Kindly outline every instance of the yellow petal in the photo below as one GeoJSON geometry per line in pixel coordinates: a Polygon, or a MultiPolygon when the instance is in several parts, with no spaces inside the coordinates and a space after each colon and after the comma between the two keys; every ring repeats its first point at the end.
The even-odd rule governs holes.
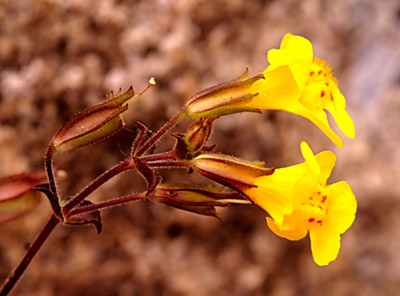
{"type": "Polygon", "coordinates": [[[316,125],[320,130],[326,134],[337,147],[342,148],[343,148],[343,143],[339,136],[331,129],[326,119],[326,115],[325,112],[321,111],[323,113],[317,114],[316,114],[312,112],[303,106],[302,104],[298,103],[295,110],[289,111],[290,112],[297,114],[304,117],[308,119],[316,125]],[[322,116],[320,115],[325,114],[322,116]]]}
{"type": "Polygon", "coordinates": [[[269,182],[265,182],[262,186],[260,181],[255,184],[259,187],[249,189],[245,192],[248,197],[272,216],[277,223],[281,224],[283,220],[284,215],[292,213],[292,203],[291,196],[286,193],[285,190],[280,190],[280,188],[275,186],[269,182]]]}
{"type": "MultiPolygon", "coordinates": [[[[293,225],[293,228],[288,228],[288,230],[280,230],[278,226],[271,218],[267,217],[266,219],[268,227],[270,228],[272,232],[278,236],[294,241],[299,240],[303,238],[307,235],[308,230],[301,224],[293,225]]],[[[285,223],[286,221],[287,217],[286,219],[285,217],[285,223]]]]}
{"type": "Polygon", "coordinates": [[[340,129],[343,133],[345,135],[350,138],[355,138],[355,133],[354,124],[351,117],[345,109],[345,99],[338,88],[334,88],[332,92],[333,99],[333,103],[328,105],[326,108],[332,115],[336,123],[340,129]]]}
{"type": "Polygon", "coordinates": [[[299,98],[301,93],[289,67],[287,66],[283,66],[268,72],[263,72],[265,79],[261,79],[255,82],[251,87],[249,92],[254,94],[259,93],[249,103],[251,107],[270,110],[285,110],[292,104],[296,104],[299,98]]]}
{"type": "Polygon", "coordinates": [[[315,263],[321,266],[327,265],[332,261],[336,259],[339,252],[340,246],[340,235],[331,229],[323,225],[323,226],[310,229],[310,233],[311,247],[312,253],[315,263]]]}
{"type": "Polygon", "coordinates": [[[336,161],[336,157],[334,153],[330,151],[324,151],[316,155],[316,159],[320,168],[319,181],[322,185],[325,185],[327,180],[329,177],[335,165],[336,161]]]}
{"type": "Polygon", "coordinates": [[[273,49],[268,52],[268,60],[270,64],[268,71],[272,71],[281,66],[288,65],[293,74],[299,88],[303,90],[309,75],[310,70],[313,58],[313,50],[311,42],[304,37],[290,34],[286,34],[283,39],[279,50],[273,49]]]}
{"type": "Polygon", "coordinates": [[[302,141],[301,144],[301,151],[306,163],[314,174],[319,175],[320,173],[320,167],[314,154],[308,144],[304,141],[302,141]]]}
{"type": "Polygon", "coordinates": [[[341,234],[345,232],[352,224],[354,221],[357,208],[357,202],[355,196],[350,187],[345,180],[328,186],[326,190],[328,197],[329,205],[328,203],[329,209],[327,217],[327,226],[333,229],[336,233],[341,234]]]}

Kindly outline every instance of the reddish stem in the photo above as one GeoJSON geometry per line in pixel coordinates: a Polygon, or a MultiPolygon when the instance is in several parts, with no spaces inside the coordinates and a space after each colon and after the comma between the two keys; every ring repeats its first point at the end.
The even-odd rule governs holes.
{"type": "Polygon", "coordinates": [[[169,168],[190,168],[190,163],[189,165],[188,161],[180,160],[169,160],[165,161],[160,161],[148,162],[147,164],[152,168],[158,169],[169,168]]]}
{"type": "Polygon", "coordinates": [[[60,221],[58,217],[54,213],[52,215],[42,230],[30,246],[25,255],[18,265],[12,273],[7,279],[4,285],[0,291],[0,296],[4,296],[8,295],[22,275],[36,254],[50,234],[54,229],[60,221]]]}
{"type": "Polygon", "coordinates": [[[162,136],[174,126],[182,119],[184,118],[185,114],[182,110],[174,117],[169,121],[150,138],[140,149],[136,155],[138,157],[139,157],[144,154],[147,150],[151,148],[151,146],[157,142],[162,136]]]}
{"type": "Polygon", "coordinates": [[[147,162],[165,160],[172,160],[176,159],[176,155],[175,151],[171,151],[166,153],[155,154],[143,157],[141,159],[147,162]]]}
{"type": "Polygon", "coordinates": [[[80,203],[88,196],[107,181],[118,174],[131,167],[132,163],[130,158],[129,158],[122,162],[121,162],[112,168],[106,171],[94,180],[80,192],[74,196],[72,200],[63,207],[63,214],[67,214],[76,206],[80,203]]]}
{"type": "Polygon", "coordinates": [[[144,198],[146,197],[142,194],[133,194],[135,195],[130,195],[110,200],[100,203],[71,210],[68,214],[68,216],[71,216],[82,213],[89,212],[100,209],[102,209],[114,206],[119,205],[132,201],[139,200],[144,198]]]}

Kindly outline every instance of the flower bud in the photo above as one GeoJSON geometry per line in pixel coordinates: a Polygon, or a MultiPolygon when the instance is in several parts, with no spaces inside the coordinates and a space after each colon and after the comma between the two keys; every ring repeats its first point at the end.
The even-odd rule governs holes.
{"type": "Polygon", "coordinates": [[[202,118],[191,125],[187,130],[185,134],[173,134],[177,139],[177,143],[175,147],[175,151],[179,158],[184,159],[188,159],[200,154],[205,146],[211,134],[212,130],[212,125],[214,121],[218,117],[212,116],[206,119],[202,118]]]}
{"type": "Polygon", "coordinates": [[[243,193],[247,189],[257,186],[254,184],[254,180],[258,177],[273,174],[274,169],[269,168],[265,168],[265,162],[252,162],[243,160],[229,156],[218,154],[202,154],[193,159],[192,164],[192,168],[202,175],[210,179],[243,193]]]}
{"type": "Polygon", "coordinates": [[[47,182],[47,178],[44,172],[34,172],[32,173],[27,173],[5,177],[0,179],[0,223],[8,221],[24,215],[33,210],[38,204],[40,200],[40,193],[37,191],[29,191],[34,186],[47,182]]]}
{"type": "Polygon", "coordinates": [[[189,117],[193,119],[198,119],[204,117],[208,117],[212,115],[221,116],[241,112],[255,112],[259,113],[262,112],[258,109],[250,106],[249,103],[253,97],[257,96],[257,93],[251,93],[250,90],[252,84],[259,80],[264,78],[263,73],[248,79],[248,69],[247,69],[239,78],[229,82],[220,84],[206,89],[194,94],[185,106],[186,114],[189,117]]]}
{"type": "Polygon", "coordinates": [[[236,192],[225,193],[214,188],[182,184],[161,184],[155,189],[149,197],[151,200],[181,209],[203,215],[212,216],[219,218],[214,206],[226,206],[231,203],[249,204],[250,202],[242,196],[236,192]]]}
{"type": "Polygon", "coordinates": [[[111,92],[107,97],[107,101],[92,107],[84,111],[79,113],[67,122],[57,133],[52,140],[51,144],[54,148],[54,152],[58,153],[68,151],[94,143],[114,134],[120,130],[124,124],[121,114],[128,109],[128,102],[133,99],[137,98],[155,83],[154,79],[150,79],[149,84],[146,89],[134,97],[134,91],[132,87],[123,93],[119,92],[116,96],[111,92]]]}

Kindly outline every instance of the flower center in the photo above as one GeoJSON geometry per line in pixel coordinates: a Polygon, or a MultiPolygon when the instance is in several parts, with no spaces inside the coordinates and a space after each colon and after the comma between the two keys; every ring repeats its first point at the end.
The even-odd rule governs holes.
{"type": "Polygon", "coordinates": [[[318,189],[310,196],[306,200],[300,204],[300,209],[309,224],[309,227],[317,227],[323,225],[323,221],[327,213],[327,201],[328,197],[327,196],[324,188],[320,185],[318,185],[318,189]]]}
{"type": "Polygon", "coordinates": [[[326,109],[326,106],[334,101],[334,97],[332,93],[333,88],[337,87],[337,81],[332,74],[331,67],[327,65],[325,61],[318,58],[314,58],[304,92],[299,101],[309,109],[313,111],[317,111],[322,109],[326,109]]]}

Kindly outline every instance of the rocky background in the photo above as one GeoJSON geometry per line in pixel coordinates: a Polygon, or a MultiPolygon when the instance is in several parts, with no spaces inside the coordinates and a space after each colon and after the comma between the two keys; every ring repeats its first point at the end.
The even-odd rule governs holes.
{"type": "MultiPolygon", "coordinates": [[[[103,212],[103,231],[99,236],[92,227],[57,227],[11,295],[173,295],[219,295],[223,296],[262,295],[400,295],[400,148],[400,3],[395,0],[344,0],[328,1],[306,0],[214,0],[133,0],[129,1],[95,0],[0,0],[0,176],[43,169],[43,153],[54,133],[74,114],[103,100],[110,90],[125,89],[131,85],[138,91],[145,87],[150,76],[155,76],[158,84],[132,104],[124,116],[127,126],[121,133],[101,143],[57,157],[56,166],[68,171],[68,178],[60,183],[64,194],[72,194],[124,157],[134,136],[134,122],[139,121],[156,130],[179,110],[188,97],[198,90],[237,77],[247,66],[254,75],[266,67],[266,50],[278,47],[283,36],[288,32],[305,36],[312,41],[316,55],[329,61],[338,79],[356,126],[356,139],[345,141],[345,149],[338,149],[315,127],[305,119],[282,112],[269,112],[229,116],[218,120],[211,142],[217,145],[219,151],[252,160],[267,160],[271,166],[282,167],[303,161],[298,147],[301,140],[307,140],[315,152],[329,149],[337,153],[338,163],[330,182],[344,179],[350,183],[358,200],[359,207],[355,223],[342,239],[342,248],[337,260],[323,269],[313,263],[308,238],[294,243],[277,237],[265,225],[265,212],[254,206],[232,206],[221,211],[222,220],[199,216],[148,202],[138,202],[103,212]]],[[[52,210],[44,199],[38,209],[24,218],[0,225],[0,283],[4,280],[23,255],[28,244],[34,239],[52,210]]],[[[108,183],[91,197],[95,202],[144,189],[142,180],[133,173],[127,173],[108,183]]],[[[165,181],[186,181],[205,183],[205,179],[183,172],[163,171],[165,181]]],[[[175,142],[168,136],[158,149],[167,150],[175,142]]],[[[183,131],[188,121],[176,128],[183,131]]]]}

